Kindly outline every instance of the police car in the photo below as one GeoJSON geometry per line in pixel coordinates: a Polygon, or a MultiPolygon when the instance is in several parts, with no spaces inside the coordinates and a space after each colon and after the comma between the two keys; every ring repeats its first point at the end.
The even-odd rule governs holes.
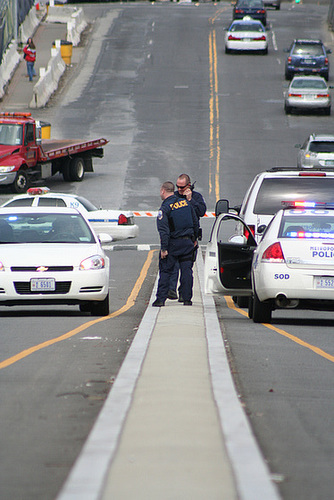
{"type": "Polygon", "coordinates": [[[334,205],[299,201],[286,204],[284,208],[278,211],[264,232],[258,246],[249,228],[237,215],[226,212],[227,206],[217,210],[219,214],[215,221],[207,248],[205,260],[205,293],[219,293],[225,295],[249,296],[249,315],[254,322],[270,323],[273,309],[313,309],[334,310],[334,205]],[[240,224],[244,226],[244,235],[239,234],[240,224]]]}
{"type": "Polygon", "coordinates": [[[138,227],[134,222],[134,217],[133,212],[126,211],[99,209],[88,200],[81,196],[71,194],[57,193],[53,193],[46,187],[29,188],[27,192],[28,193],[16,196],[2,205],[2,207],[22,207],[26,206],[37,207],[65,207],[77,209],[90,223],[96,233],[106,233],[110,235],[113,241],[122,240],[138,236],[138,227]]]}

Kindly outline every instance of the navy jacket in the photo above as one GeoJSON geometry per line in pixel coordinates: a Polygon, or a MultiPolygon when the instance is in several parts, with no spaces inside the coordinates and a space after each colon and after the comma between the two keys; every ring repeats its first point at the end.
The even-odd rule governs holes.
{"type": "Polygon", "coordinates": [[[161,246],[161,250],[168,250],[170,238],[181,238],[187,236],[194,239],[197,239],[199,226],[198,222],[198,218],[191,204],[185,199],[181,199],[173,195],[163,201],[157,216],[157,228],[160,236],[161,246]]]}
{"type": "MultiPolygon", "coordinates": [[[[204,216],[206,212],[207,207],[205,201],[203,197],[199,192],[193,191],[192,192],[192,198],[190,202],[190,203],[194,210],[198,219],[204,216]]],[[[186,199],[186,196],[182,195],[177,191],[174,193],[177,198],[186,199]]]]}

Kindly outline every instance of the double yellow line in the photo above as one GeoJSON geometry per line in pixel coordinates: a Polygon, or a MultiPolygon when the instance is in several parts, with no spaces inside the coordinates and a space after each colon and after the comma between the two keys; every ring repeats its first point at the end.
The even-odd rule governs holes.
{"type": "Polygon", "coordinates": [[[209,19],[211,26],[209,37],[209,69],[210,87],[209,110],[209,122],[210,120],[209,132],[209,195],[214,194],[216,201],[220,198],[220,186],[219,182],[220,174],[220,161],[221,157],[220,134],[220,116],[218,92],[218,65],[217,52],[216,31],[214,27],[214,23],[220,14],[230,7],[226,6],[217,11],[215,15],[209,19]]]}
{"type": "Polygon", "coordinates": [[[0,370],[9,366],[19,361],[40,350],[72,337],[96,324],[116,317],[122,314],[131,308],[134,304],[144,281],[153,258],[153,254],[155,250],[150,250],[136,282],[129,296],[125,305],[118,310],[111,314],[85,323],[74,329],[58,337],[49,340],[31,347],[1,362],[0,363],[0,370]]]}

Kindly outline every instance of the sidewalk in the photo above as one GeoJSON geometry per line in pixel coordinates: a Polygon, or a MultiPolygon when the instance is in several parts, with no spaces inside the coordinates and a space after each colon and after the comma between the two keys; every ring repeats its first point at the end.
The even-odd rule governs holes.
{"type": "Polygon", "coordinates": [[[31,83],[27,77],[26,64],[24,59],[21,60],[10,82],[6,93],[0,105],[0,111],[5,112],[25,112],[29,111],[29,107],[33,94],[33,87],[37,82],[39,74],[39,68],[43,67],[46,68],[51,57],[51,50],[53,42],[58,39],[62,40],[66,39],[67,28],[66,24],[56,23],[48,23],[42,20],[33,37],[37,53],[35,68],[37,75],[31,83]]]}
{"type": "Polygon", "coordinates": [[[176,301],[167,301],[164,308],[152,308],[151,304],[155,298],[155,290],[135,338],[101,412],[57,500],[214,500],[276,500],[280,498],[271,480],[269,471],[259,450],[237,396],[231,376],[213,298],[203,294],[203,259],[200,251],[194,271],[195,276],[193,306],[185,307],[176,301]]]}

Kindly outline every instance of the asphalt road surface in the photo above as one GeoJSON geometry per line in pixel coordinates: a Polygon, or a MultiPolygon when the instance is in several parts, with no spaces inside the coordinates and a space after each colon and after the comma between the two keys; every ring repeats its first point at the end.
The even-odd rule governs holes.
{"type": "MultiPolygon", "coordinates": [[[[224,29],[232,18],[232,6],[228,3],[136,3],[82,4],[90,24],[84,38],[81,63],[69,71],[61,89],[47,108],[33,113],[36,117],[52,123],[52,137],[90,138],[105,136],[110,140],[102,160],[96,160],[96,172],[86,175],[83,183],[64,183],[59,175],[45,183],[53,190],[78,193],[105,207],[147,211],[159,209],[159,185],[166,179],[175,180],[181,172],[189,172],[212,212],[217,198],[227,197],[232,205],[240,203],[247,188],[255,174],[272,166],[296,164],[297,152],[294,145],[302,143],[310,132],[333,132],[333,118],[314,114],[286,116],[283,111],[284,71],[284,51],[294,37],[321,38],[333,49],[332,35],[326,31],[327,5],[282,3],[281,11],[268,10],[269,55],[224,55],[224,29]]],[[[129,250],[110,252],[112,272],[110,281],[112,318],[90,325],[91,317],[79,314],[76,307],[41,308],[1,308],[0,411],[0,497],[4,500],[54,499],[84,442],[132,340],[148,302],[157,270],[157,252],[129,250]],[[122,309],[128,302],[143,267],[145,271],[134,305],[122,309]]],[[[262,449],[285,500],[329,500],[334,489],[333,395],[333,313],[274,312],[272,328],[254,324],[228,300],[218,298],[217,306],[236,384],[262,449]]],[[[156,246],[158,240],[153,217],[137,218],[141,233],[135,242],[156,246]]],[[[209,237],[212,219],[203,220],[203,250],[209,237]]],[[[12,196],[4,189],[0,193],[1,203],[12,196]]]]}

